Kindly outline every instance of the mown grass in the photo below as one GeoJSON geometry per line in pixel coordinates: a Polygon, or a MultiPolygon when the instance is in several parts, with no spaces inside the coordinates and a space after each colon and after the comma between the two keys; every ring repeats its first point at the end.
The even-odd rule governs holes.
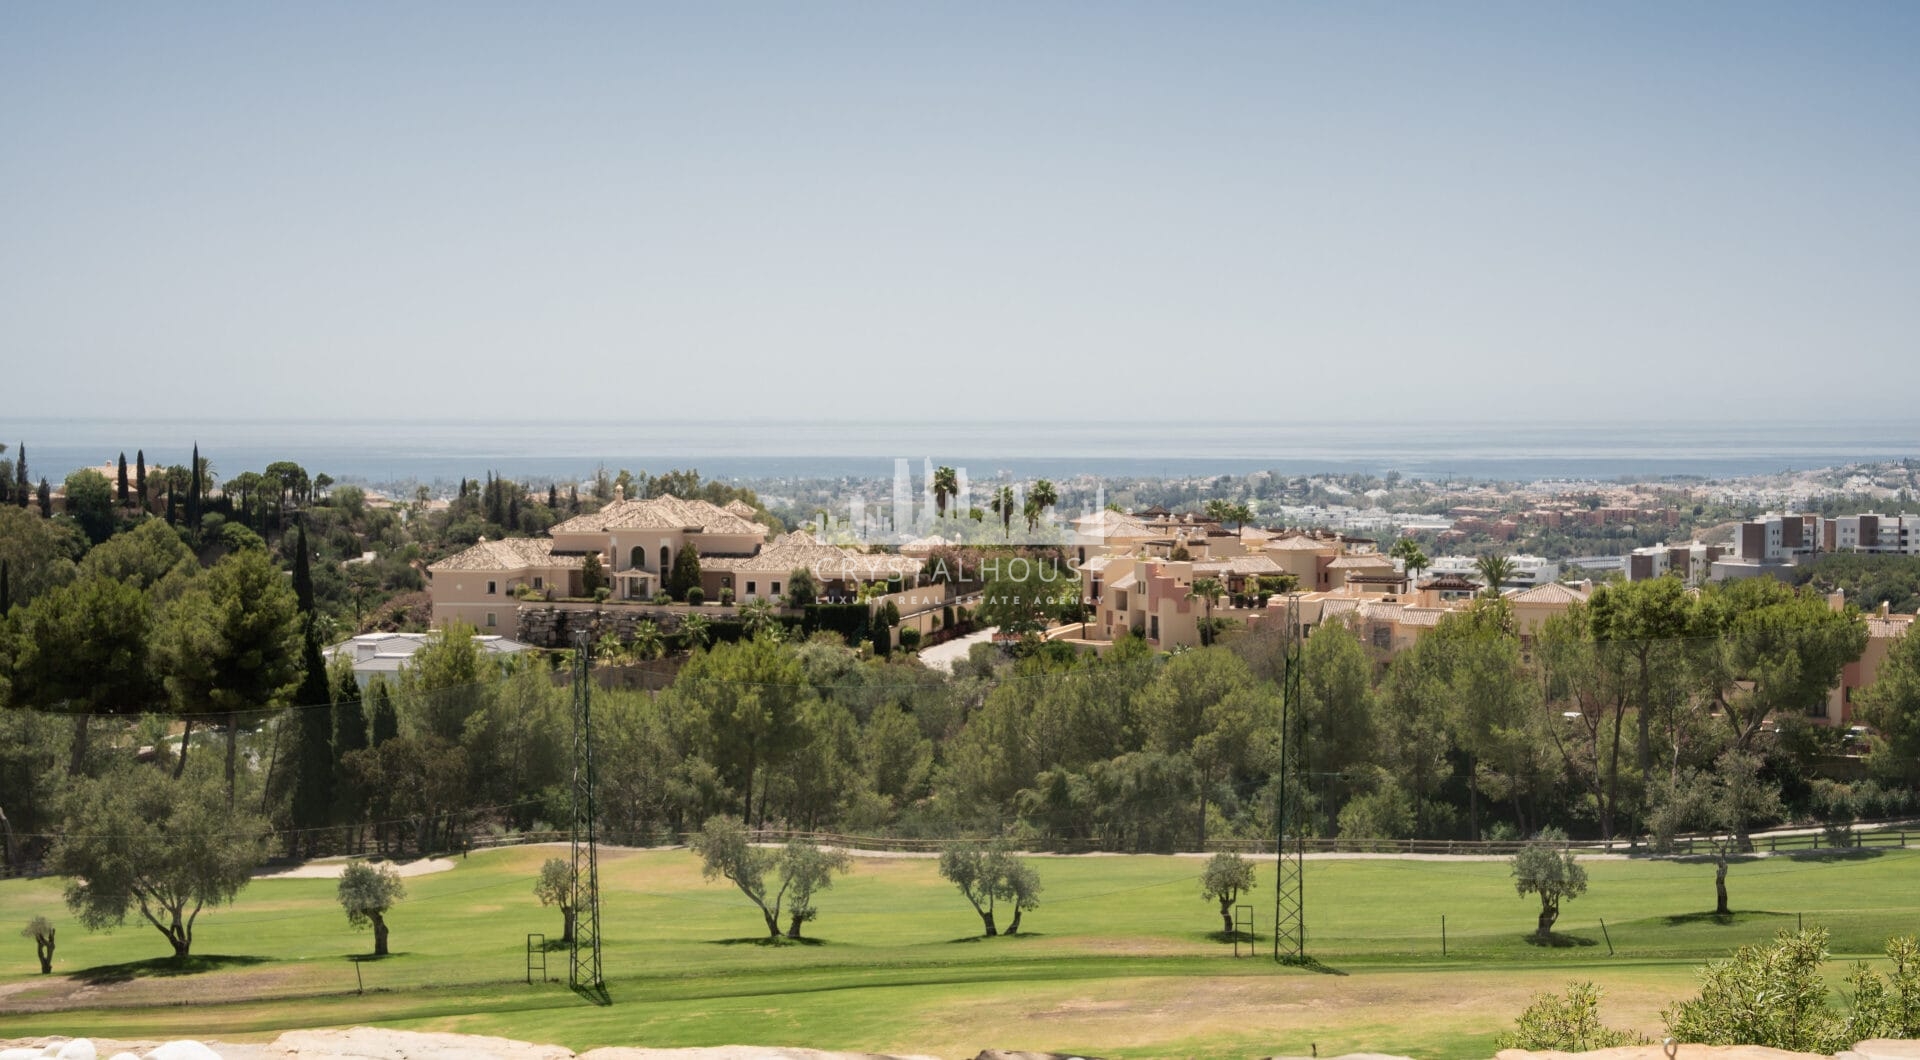
{"type": "MultiPolygon", "coordinates": [[[[257,880],[234,906],[202,913],[190,970],[174,967],[158,934],[142,924],[88,934],[69,918],[56,880],[0,882],[0,931],[42,913],[61,928],[55,977],[39,977],[26,939],[0,967],[0,1009],[7,1033],[266,1038],[287,1027],[371,1024],[498,1034],[583,1048],[609,1044],[692,1045],[752,1042],[968,1056],[984,1047],[1067,1049],[1108,1056],[1241,1055],[1367,1048],[1427,1056],[1483,1056],[1532,992],[1587,978],[1608,989],[1607,1018],[1658,1033],[1658,1008],[1688,994],[1694,966],[1801,922],[1827,927],[1837,955],[1874,956],[1887,935],[1920,930],[1920,851],[1845,857],[1773,857],[1735,865],[1729,881],[1736,916],[1713,918],[1710,864],[1590,860],[1590,893],[1563,906],[1558,947],[1530,943],[1536,901],[1515,894],[1504,862],[1365,860],[1312,861],[1308,866],[1309,949],[1327,975],[1231,956],[1214,906],[1198,897],[1199,859],[1151,856],[1040,859],[1045,890],[1021,937],[979,940],[980,920],[927,860],[867,858],[822,897],[812,945],[767,944],[758,913],[725,882],[707,883],[686,851],[606,852],[602,858],[605,964],[613,1005],[596,1007],[557,984],[524,984],[526,933],[558,934],[559,916],[531,896],[539,862],[562,851],[529,847],[476,854],[449,872],[415,878],[391,917],[393,956],[365,961],[371,937],[348,928],[327,880],[257,880]]],[[[1267,863],[1250,901],[1269,945],[1272,869],[1267,863]]],[[[549,973],[565,978],[566,953],[548,953],[549,973]]]]}

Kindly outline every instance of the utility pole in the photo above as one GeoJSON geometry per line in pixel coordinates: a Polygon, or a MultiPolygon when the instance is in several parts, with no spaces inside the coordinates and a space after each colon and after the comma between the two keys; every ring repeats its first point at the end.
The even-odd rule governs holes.
{"type": "Polygon", "coordinates": [[[590,642],[586,628],[574,632],[573,695],[573,749],[570,891],[575,920],[570,957],[569,984],[575,990],[592,995],[602,1004],[608,1003],[603,977],[597,866],[597,833],[590,703],[591,677],[590,642]]]}
{"type": "Polygon", "coordinates": [[[1290,964],[1305,964],[1306,921],[1304,891],[1304,847],[1308,824],[1302,792],[1307,776],[1306,729],[1301,700],[1302,625],[1300,615],[1300,591],[1288,592],[1286,653],[1282,687],[1281,740],[1278,793],[1276,800],[1276,863],[1274,960],[1290,964]]]}

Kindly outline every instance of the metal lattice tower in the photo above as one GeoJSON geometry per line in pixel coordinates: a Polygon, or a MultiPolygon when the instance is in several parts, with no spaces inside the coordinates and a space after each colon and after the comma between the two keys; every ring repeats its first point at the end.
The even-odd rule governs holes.
{"type": "Polygon", "coordinates": [[[573,769],[571,789],[571,859],[570,888],[575,920],[570,957],[569,984],[576,990],[604,994],[597,867],[597,820],[590,707],[591,665],[588,632],[583,629],[574,634],[573,707],[573,769]]]}
{"type": "Polygon", "coordinates": [[[1287,643],[1282,690],[1281,737],[1278,792],[1276,799],[1276,863],[1274,959],[1287,964],[1305,963],[1306,921],[1304,890],[1304,849],[1309,823],[1303,797],[1307,777],[1306,728],[1301,701],[1301,647],[1300,593],[1289,593],[1287,616],[1287,643]]]}

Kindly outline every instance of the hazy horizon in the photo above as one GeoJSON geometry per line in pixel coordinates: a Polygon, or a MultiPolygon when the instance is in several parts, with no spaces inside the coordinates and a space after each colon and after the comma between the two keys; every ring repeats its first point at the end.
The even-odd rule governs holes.
{"type": "Polygon", "coordinates": [[[49,418],[108,413],[466,423],[518,418],[672,422],[1456,423],[1464,420],[1585,424],[1850,419],[1909,422],[1920,383],[1920,7],[1891,3],[1719,7],[1464,5],[955,6],[343,5],[320,7],[15,6],[0,15],[1,338],[11,391],[49,418]]]}

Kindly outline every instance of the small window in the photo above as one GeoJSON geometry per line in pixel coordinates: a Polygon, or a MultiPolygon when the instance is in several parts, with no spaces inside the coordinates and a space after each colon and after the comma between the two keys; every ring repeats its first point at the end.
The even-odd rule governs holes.
{"type": "Polygon", "coordinates": [[[1160,635],[1159,626],[1159,620],[1157,615],[1150,617],[1150,625],[1149,638],[1157,641],[1160,635]]]}
{"type": "Polygon", "coordinates": [[[752,580],[747,580],[745,588],[745,593],[750,596],[755,594],[757,590],[756,582],[752,580]]]}
{"type": "Polygon", "coordinates": [[[486,626],[490,628],[497,627],[496,615],[493,611],[486,614],[486,626]]]}
{"type": "Polygon", "coordinates": [[[533,588],[537,590],[544,588],[543,577],[535,576],[532,581],[533,588]]]}
{"type": "Polygon", "coordinates": [[[770,591],[772,595],[780,595],[781,591],[781,583],[777,581],[770,583],[770,591]]]}
{"type": "Polygon", "coordinates": [[[491,580],[487,582],[487,594],[491,595],[496,594],[497,588],[496,590],[497,583],[491,580]]]}

